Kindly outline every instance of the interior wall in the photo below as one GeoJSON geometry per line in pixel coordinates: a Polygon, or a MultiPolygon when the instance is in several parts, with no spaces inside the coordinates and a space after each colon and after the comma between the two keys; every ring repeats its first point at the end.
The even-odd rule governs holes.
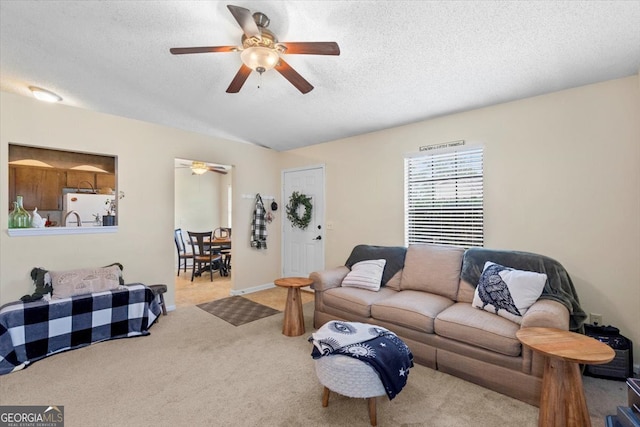
{"type": "Polygon", "coordinates": [[[192,174],[190,168],[175,168],[175,228],[182,228],[184,236],[188,239],[187,231],[212,231],[219,226],[221,219],[220,215],[222,201],[226,206],[226,192],[222,195],[220,173],[207,172],[201,175],[192,174]]]}
{"type": "Polygon", "coordinates": [[[219,211],[219,221],[217,227],[229,227],[233,225],[233,221],[229,222],[229,211],[228,194],[228,190],[231,186],[232,193],[233,195],[233,190],[231,176],[232,178],[233,171],[231,171],[226,175],[219,175],[219,192],[220,196],[219,211]]]}
{"type": "Polygon", "coordinates": [[[638,75],[425,121],[409,125],[290,151],[281,156],[281,168],[287,168],[322,163],[326,164],[326,219],[333,227],[326,232],[326,266],[343,265],[355,244],[404,245],[403,156],[417,151],[420,146],[459,140],[484,145],[485,247],[528,251],[546,255],[560,261],[571,275],[585,312],[602,314],[604,323],[615,325],[635,343],[635,355],[640,353],[640,195],[640,92],[638,75]]]}
{"type": "Polygon", "coordinates": [[[234,142],[134,120],[56,104],[48,104],[26,97],[0,92],[0,206],[8,206],[8,143],[13,143],[118,156],[118,188],[127,194],[119,203],[119,225],[117,233],[109,234],[16,237],[7,236],[8,211],[0,209],[0,304],[13,301],[34,290],[29,273],[34,266],[57,270],[99,266],[117,261],[123,263],[126,282],[163,283],[168,284],[167,305],[174,305],[175,247],[173,240],[174,221],[174,158],[198,159],[234,166],[233,183],[234,190],[233,211],[234,234],[233,249],[234,266],[233,289],[240,290],[270,283],[280,275],[280,233],[270,230],[268,249],[259,251],[250,247],[249,241],[252,206],[237,196],[244,193],[278,194],[281,173],[278,167],[278,153],[253,145],[234,142]],[[244,265],[252,268],[238,268],[244,265]]]}

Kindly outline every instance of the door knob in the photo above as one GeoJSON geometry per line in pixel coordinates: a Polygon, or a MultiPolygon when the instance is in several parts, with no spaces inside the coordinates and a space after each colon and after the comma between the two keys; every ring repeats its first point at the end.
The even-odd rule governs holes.
{"type": "Polygon", "coordinates": [[[314,239],[312,240],[322,240],[322,236],[320,235],[319,235],[314,239]]]}

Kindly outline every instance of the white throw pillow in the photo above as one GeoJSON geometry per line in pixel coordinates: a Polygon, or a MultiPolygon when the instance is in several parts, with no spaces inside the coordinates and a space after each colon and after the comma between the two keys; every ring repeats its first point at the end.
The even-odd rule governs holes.
{"type": "Polygon", "coordinates": [[[111,290],[119,288],[121,271],[119,267],[115,265],[109,267],[61,271],[49,271],[51,282],[53,288],[52,299],[58,299],[67,298],[75,295],[79,295],[111,290]]]}
{"type": "Polygon", "coordinates": [[[473,306],[499,315],[519,324],[522,322],[522,317],[526,312],[539,298],[544,288],[547,278],[546,274],[513,269],[490,262],[486,262],[478,284],[474,293],[473,306]]]}
{"type": "Polygon", "coordinates": [[[351,270],[343,280],[342,282],[342,286],[347,287],[353,287],[376,291],[380,289],[384,268],[386,264],[386,259],[379,259],[377,260],[366,260],[358,262],[352,266],[351,270]]]}

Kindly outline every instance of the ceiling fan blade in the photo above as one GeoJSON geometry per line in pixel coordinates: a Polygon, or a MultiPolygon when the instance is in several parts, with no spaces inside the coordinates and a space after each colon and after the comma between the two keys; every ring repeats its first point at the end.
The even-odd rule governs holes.
{"type": "Polygon", "coordinates": [[[305,94],[311,91],[314,87],[287,63],[281,58],[279,62],[274,68],[282,75],[301,92],[305,94]]]}
{"type": "Polygon", "coordinates": [[[213,46],[211,47],[195,47],[173,48],[170,49],[170,53],[175,55],[182,54],[207,53],[212,52],[233,52],[238,50],[238,48],[234,46],[213,46]]]}
{"type": "Polygon", "coordinates": [[[324,55],[340,55],[340,48],[336,42],[281,42],[286,48],[285,54],[301,54],[324,55]]]}
{"type": "Polygon", "coordinates": [[[225,175],[228,173],[225,169],[221,169],[213,167],[209,167],[208,170],[212,172],[214,172],[225,175]]]}
{"type": "Polygon", "coordinates": [[[252,70],[245,65],[243,63],[233,80],[225,92],[229,93],[238,93],[250,74],[252,70]]]}
{"type": "Polygon", "coordinates": [[[248,9],[237,6],[231,5],[227,5],[227,7],[238,23],[247,37],[254,37],[261,38],[261,34],[259,29],[253,18],[252,14],[248,9]]]}

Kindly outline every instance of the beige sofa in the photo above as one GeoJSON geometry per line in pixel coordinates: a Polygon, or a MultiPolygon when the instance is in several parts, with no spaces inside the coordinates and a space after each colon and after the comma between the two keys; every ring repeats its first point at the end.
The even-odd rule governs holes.
{"type": "Polygon", "coordinates": [[[579,329],[587,316],[580,308],[578,299],[568,274],[560,264],[550,258],[524,252],[496,251],[479,248],[464,249],[433,245],[412,245],[406,249],[359,245],[346,263],[350,266],[359,260],[386,258],[385,274],[392,277],[382,277],[384,285],[377,291],[340,285],[351,269],[345,266],[311,274],[315,296],[314,326],[318,328],[326,322],[334,319],[372,323],[385,327],[399,335],[411,349],[416,362],[475,383],[534,405],[539,403],[543,362],[540,356],[523,347],[516,337],[516,330],[526,327],[550,327],[562,329],[579,329]],[[543,293],[521,318],[521,324],[472,306],[475,286],[478,282],[485,261],[491,261],[511,268],[545,273],[548,277],[543,293]],[[386,271],[393,268],[395,262],[397,271],[386,271]]]}

